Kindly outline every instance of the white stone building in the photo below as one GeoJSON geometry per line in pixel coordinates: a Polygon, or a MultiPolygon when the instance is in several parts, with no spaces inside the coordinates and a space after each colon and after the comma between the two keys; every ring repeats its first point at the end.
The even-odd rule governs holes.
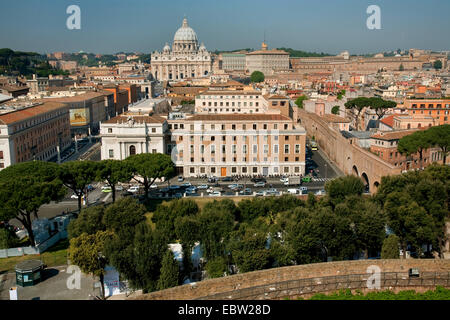
{"type": "Polygon", "coordinates": [[[123,160],[131,155],[145,153],[166,153],[166,141],[168,134],[168,125],[166,119],[156,115],[123,114],[106,121],[102,122],[100,126],[100,133],[102,138],[101,155],[101,160],[110,159],[123,160]]]}
{"type": "Polygon", "coordinates": [[[176,81],[185,79],[205,76],[211,73],[213,64],[211,55],[202,43],[199,47],[197,36],[194,30],[188,26],[187,18],[184,18],[182,25],[175,34],[172,49],[167,43],[161,52],[154,52],[151,56],[151,67],[153,78],[162,81],[176,81]]]}

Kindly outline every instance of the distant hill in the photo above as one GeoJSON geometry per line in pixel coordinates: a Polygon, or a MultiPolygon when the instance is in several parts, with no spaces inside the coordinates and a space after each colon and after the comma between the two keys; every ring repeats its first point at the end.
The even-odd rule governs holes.
{"type": "Polygon", "coordinates": [[[333,55],[329,54],[321,52],[322,53],[308,52],[299,50],[295,50],[291,48],[282,48],[284,47],[276,49],[281,50],[288,52],[290,55],[290,57],[320,57],[331,56],[333,55]]]}
{"type": "Polygon", "coordinates": [[[38,53],[34,52],[28,52],[16,51],[6,48],[2,48],[4,49],[0,49],[0,74],[9,75],[20,75],[29,76],[33,74],[37,74],[39,76],[47,76],[50,74],[56,75],[59,74],[66,74],[66,72],[52,68],[48,63],[47,57],[38,53]]]}

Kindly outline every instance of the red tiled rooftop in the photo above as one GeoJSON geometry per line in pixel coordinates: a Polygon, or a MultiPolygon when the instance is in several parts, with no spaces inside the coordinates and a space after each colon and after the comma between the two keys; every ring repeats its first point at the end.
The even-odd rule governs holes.
{"type": "Polygon", "coordinates": [[[0,114],[0,124],[10,124],[22,121],[29,118],[32,118],[40,114],[42,114],[62,108],[68,108],[65,104],[57,102],[46,102],[39,105],[16,110],[2,114],[0,114]]]}

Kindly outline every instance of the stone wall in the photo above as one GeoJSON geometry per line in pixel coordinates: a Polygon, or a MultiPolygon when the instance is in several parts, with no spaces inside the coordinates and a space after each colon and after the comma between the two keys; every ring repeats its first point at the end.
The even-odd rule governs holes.
{"type": "Polygon", "coordinates": [[[376,191],[378,185],[381,181],[381,176],[401,174],[401,169],[394,166],[384,161],[380,158],[370,152],[359,147],[356,142],[351,139],[344,138],[341,133],[329,127],[328,123],[324,121],[321,117],[315,114],[300,110],[299,115],[301,123],[306,129],[308,137],[314,137],[320,148],[327,156],[344,174],[349,175],[354,174],[360,177],[369,184],[370,190],[372,192],[376,191]]]}
{"type": "MultiPolygon", "coordinates": [[[[143,295],[133,298],[139,300],[170,300],[213,299],[219,295],[223,294],[220,298],[228,297],[233,291],[235,295],[240,290],[265,286],[273,286],[287,281],[325,277],[329,277],[355,275],[368,275],[367,268],[374,265],[379,266],[381,273],[399,273],[407,275],[409,268],[418,268],[421,273],[449,273],[450,269],[450,260],[416,259],[399,259],[395,260],[360,260],[322,263],[284,267],[246,273],[220,278],[212,279],[176,287],[143,295]]],[[[255,299],[264,298],[265,291],[270,291],[270,287],[260,292],[263,296],[254,297],[255,299]]],[[[271,297],[275,299],[280,297],[271,297]]],[[[450,284],[447,279],[447,284],[450,284]]]]}

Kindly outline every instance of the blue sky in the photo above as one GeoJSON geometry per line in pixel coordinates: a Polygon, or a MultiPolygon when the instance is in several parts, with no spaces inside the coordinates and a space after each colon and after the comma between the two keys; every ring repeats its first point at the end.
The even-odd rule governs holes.
{"type": "Polygon", "coordinates": [[[291,0],[229,0],[225,1],[205,0],[43,0],[0,0],[0,47],[8,47],[15,50],[37,51],[43,53],[57,51],[76,52],[82,50],[87,52],[106,53],[161,50],[166,42],[172,43],[174,33],[180,27],[184,14],[188,18],[189,24],[196,32],[200,41],[205,43],[208,50],[220,49],[259,48],[265,33],[269,47],[289,47],[301,50],[334,53],[348,50],[353,54],[383,51],[387,50],[416,48],[438,50],[450,50],[450,0],[291,0]],[[66,25],[66,8],[73,3],[81,7],[81,30],[67,30],[66,25]],[[378,5],[381,9],[381,30],[369,30],[366,26],[367,15],[366,10],[369,5],[378,5]]]}

